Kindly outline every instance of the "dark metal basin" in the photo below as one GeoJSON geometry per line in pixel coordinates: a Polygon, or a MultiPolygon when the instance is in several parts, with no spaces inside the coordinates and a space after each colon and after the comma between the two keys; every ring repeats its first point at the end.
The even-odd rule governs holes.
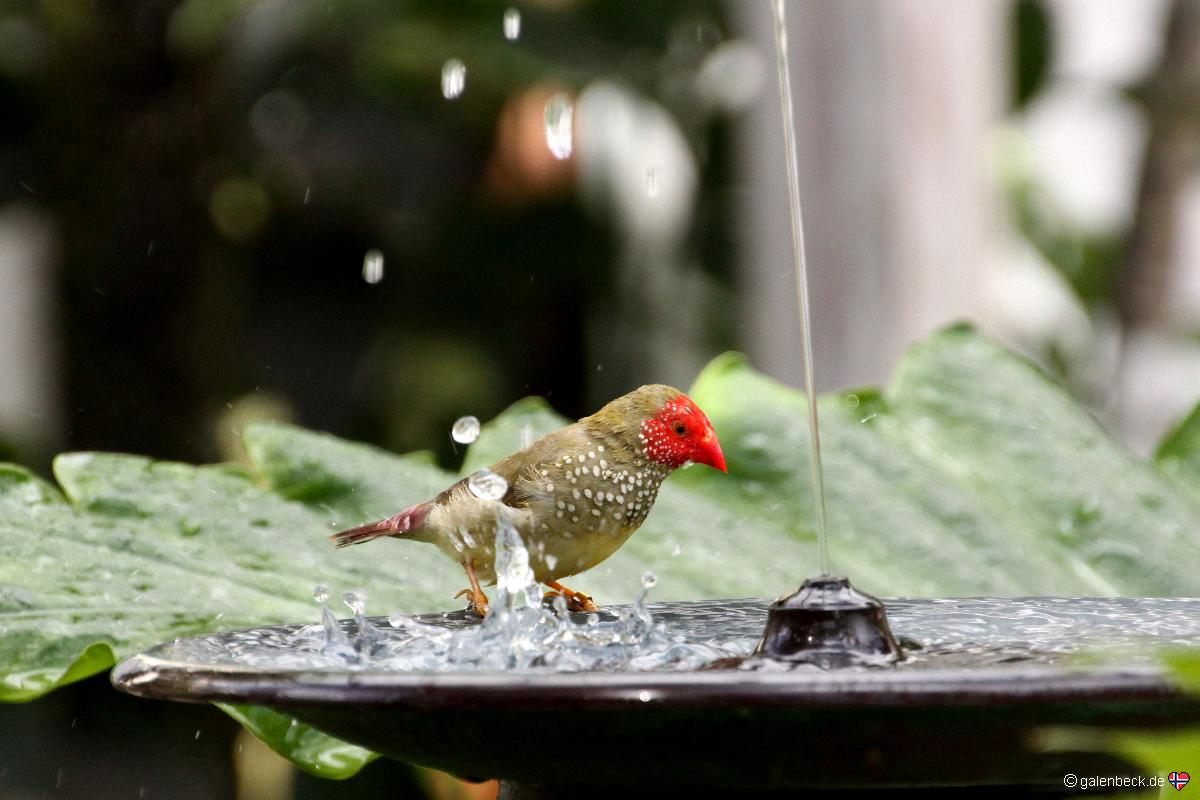
{"type": "MultiPolygon", "coordinates": [[[[756,788],[883,786],[1060,785],[1065,772],[1083,775],[1133,771],[1109,754],[1038,752],[1029,734],[1044,725],[1169,727],[1200,723],[1200,702],[1179,692],[1156,665],[1154,646],[1200,646],[1200,600],[1162,599],[893,600],[887,603],[896,636],[920,647],[899,667],[832,670],[655,672],[408,672],[371,669],[246,668],[219,658],[197,659],[196,639],[163,644],[118,666],[112,683],[123,691],[150,698],[263,704],[288,713],[335,735],[392,757],[476,778],[492,777],[544,785],[675,785],[756,788]],[[1099,660],[1077,656],[1093,645],[1106,653],[1099,660]]],[[[761,629],[767,602],[756,600],[651,605],[656,621],[695,640],[743,637],[761,629]]],[[[204,637],[200,653],[222,645],[219,637],[204,637]]]]}

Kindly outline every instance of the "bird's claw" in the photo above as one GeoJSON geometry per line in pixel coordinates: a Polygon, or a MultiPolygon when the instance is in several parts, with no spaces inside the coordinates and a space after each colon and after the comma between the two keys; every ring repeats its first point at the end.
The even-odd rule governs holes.
{"type": "Polygon", "coordinates": [[[574,592],[568,595],[558,591],[548,591],[543,596],[543,602],[553,605],[555,598],[564,598],[566,610],[573,612],[595,612],[599,611],[599,607],[590,596],[579,592],[574,592]]]}
{"type": "Polygon", "coordinates": [[[454,600],[465,595],[468,597],[467,611],[475,614],[482,618],[487,616],[490,612],[490,605],[487,597],[481,592],[477,594],[472,588],[465,588],[456,594],[454,600]]]}
{"type": "Polygon", "coordinates": [[[565,597],[567,609],[573,612],[582,612],[586,613],[597,612],[601,609],[591,596],[579,591],[572,590],[555,581],[548,581],[547,585],[554,591],[548,592],[544,595],[544,600],[551,600],[557,596],[565,597]]]}
{"type": "Polygon", "coordinates": [[[571,596],[567,597],[567,609],[574,612],[590,613],[600,611],[599,607],[592,597],[581,592],[576,591],[571,596]]]}

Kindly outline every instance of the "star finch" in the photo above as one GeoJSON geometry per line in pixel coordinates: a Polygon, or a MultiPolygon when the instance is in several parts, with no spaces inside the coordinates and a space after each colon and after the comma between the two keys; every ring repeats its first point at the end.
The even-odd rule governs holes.
{"type": "Polygon", "coordinates": [[[565,596],[571,610],[593,611],[598,608],[590,596],[563,587],[557,580],[585,571],[611,556],[646,519],[663,479],[673,470],[694,461],[727,472],[721,447],[708,417],[681,391],[663,385],[647,385],[616,399],[592,415],[545,436],[489,468],[507,482],[507,490],[499,502],[476,496],[465,477],[432,499],[410,507],[389,518],[340,532],[331,537],[339,548],[387,536],[432,543],[464,567],[471,585],[465,592],[478,613],[487,614],[487,600],[479,583],[493,583],[497,516],[500,512],[516,529],[530,554],[530,565],[537,580],[565,596]]]}

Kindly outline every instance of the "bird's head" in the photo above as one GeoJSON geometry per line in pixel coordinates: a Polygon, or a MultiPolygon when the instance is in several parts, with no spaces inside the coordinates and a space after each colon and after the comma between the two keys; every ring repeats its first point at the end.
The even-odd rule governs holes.
{"type": "Polygon", "coordinates": [[[677,389],[662,385],[648,385],[612,402],[596,415],[622,421],[632,440],[629,444],[640,451],[650,461],[674,469],[691,462],[707,465],[727,473],[726,462],[716,434],[709,419],[689,397],[677,389]]]}

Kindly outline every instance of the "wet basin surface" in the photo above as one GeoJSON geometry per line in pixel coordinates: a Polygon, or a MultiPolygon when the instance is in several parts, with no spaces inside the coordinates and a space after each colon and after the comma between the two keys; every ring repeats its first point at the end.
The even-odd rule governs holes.
{"type": "MultiPolygon", "coordinates": [[[[1200,723],[1200,705],[1176,691],[1159,666],[1158,653],[1200,647],[1200,598],[1024,599],[895,599],[886,601],[892,630],[909,651],[907,660],[890,667],[704,670],[703,663],[752,651],[765,624],[767,600],[698,601],[648,605],[656,634],[614,658],[527,665],[515,670],[475,669],[452,663],[437,669],[413,669],[414,626],[392,627],[385,618],[369,618],[370,654],[328,653],[314,626],[287,625],[183,639],[163,644],[122,664],[112,675],[115,686],[135,694],[163,699],[257,703],[279,708],[334,734],[392,756],[464,774],[566,785],[584,776],[590,784],[729,785],[757,787],[982,784],[1021,785],[1054,782],[1069,768],[1117,769],[1111,758],[1090,754],[1041,754],[1029,750],[1028,731],[1045,725],[1168,726],[1200,723]],[[504,756],[491,747],[496,729],[551,730],[567,719],[592,745],[548,758],[544,736],[521,737],[504,756]],[[654,753],[634,771],[612,752],[654,753]]],[[[460,613],[417,617],[419,631],[456,635],[479,623],[460,613]]],[[[348,640],[362,632],[354,620],[339,623],[348,640]]],[[[582,615],[570,615],[580,631],[588,627],[582,615]]]]}

